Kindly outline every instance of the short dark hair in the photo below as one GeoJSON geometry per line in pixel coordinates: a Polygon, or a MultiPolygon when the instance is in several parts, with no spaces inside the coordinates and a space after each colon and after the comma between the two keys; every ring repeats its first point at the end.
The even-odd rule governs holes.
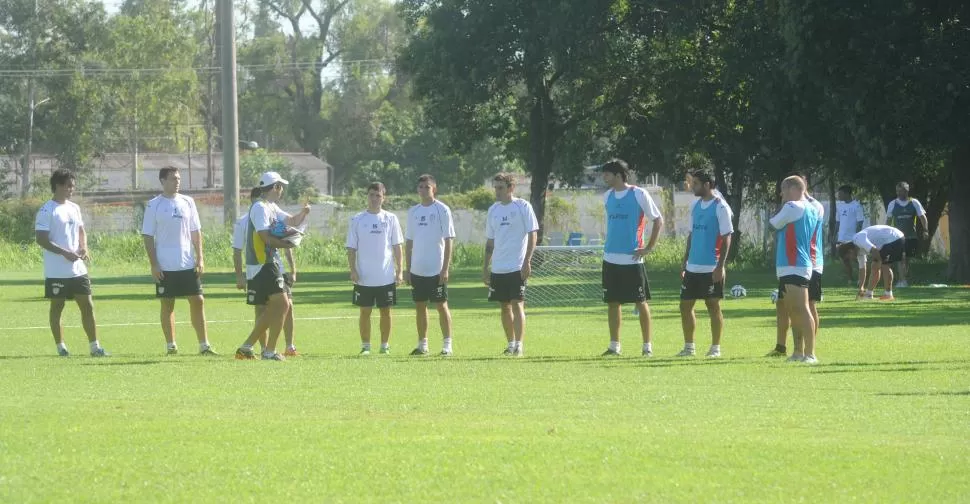
{"type": "Polygon", "coordinates": [[[852,186],[848,185],[843,185],[838,188],[838,191],[841,191],[846,193],[851,196],[853,194],[854,190],[852,186]]]}
{"type": "Polygon", "coordinates": [[[626,182],[629,176],[629,165],[622,159],[615,158],[608,161],[601,167],[601,171],[608,172],[621,176],[622,180],[626,182]]]}
{"type": "Polygon", "coordinates": [[[896,184],[896,188],[899,189],[903,189],[909,192],[910,188],[910,187],[908,183],[904,181],[901,181],[896,184]]]}
{"type": "Polygon", "coordinates": [[[167,166],[159,169],[159,181],[167,179],[169,175],[179,172],[179,168],[171,166],[167,166]]]}
{"type": "Polygon", "coordinates": [[[65,169],[58,169],[51,174],[50,181],[51,193],[56,192],[56,186],[66,184],[70,181],[76,181],[77,179],[72,171],[65,169]]]}
{"type": "Polygon", "coordinates": [[[262,189],[263,188],[255,187],[251,190],[250,195],[250,199],[253,200],[258,199],[262,194],[262,189]]]}
{"type": "Polygon", "coordinates": [[[836,250],[838,257],[842,258],[846,258],[852,253],[856,246],[853,242],[845,242],[837,245],[836,250]]]}
{"type": "Polygon", "coordinates": [[[285,187],[285,184],[278,182],[268,185],[254,188],[254,190],[259,190],[261,195],[267,193],[272,190],[273,190],[278,186],[285,187]]]}
{"type": "Polygon", "coordinates": [[[367,193],[373,190],[379,192],[383,195],[386,195],[386,189],[383,183],[379,182],[380,181],[376,181],[370,183],[367,187],[367,193]]]}
{"type": "Polygon", "coordinates": [[[514,187],[514,176],[510,173],[504,172],[500,172],[493,177],[493,182],[502,182],[508,187],[514,187]]]}
{"type": "Polygon", "coordinates": [[[713,189],[715,182],[715,177],[710,171],[701,169],[703,170],[696,170],[689,173],[694,178],[698,179],[702,183],[709,183],[713,189]]]}
{"type": "Polygon", "coordinates": [[[418,177],[418,181],[419,183],[424,182],[426,182],[436,186],[437,184],[435,178],[430,174],[423,174],[418,177]]]}

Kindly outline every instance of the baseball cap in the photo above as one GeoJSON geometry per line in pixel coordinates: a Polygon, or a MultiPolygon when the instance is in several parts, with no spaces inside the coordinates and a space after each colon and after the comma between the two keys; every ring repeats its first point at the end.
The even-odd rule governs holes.
{"type": "Polygon", "coordinates": [[[262,174],[259,181],[259,187],[268,187],[280,183],[288,186],[288,181],[282,178],[279,173],[274,171],[270,171],[262,174]]]}

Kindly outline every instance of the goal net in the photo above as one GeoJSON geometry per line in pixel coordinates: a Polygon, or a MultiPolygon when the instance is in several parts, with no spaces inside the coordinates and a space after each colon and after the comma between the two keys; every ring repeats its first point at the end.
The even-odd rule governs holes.
{"type": "Polygon", "coordinates": [[[602,302],[602,286],[601,275],[603,246],[537,246],[533,256],[531,277],[528,282],[526,300],[529,306],[562,306],[586,305],[602,302]]]}

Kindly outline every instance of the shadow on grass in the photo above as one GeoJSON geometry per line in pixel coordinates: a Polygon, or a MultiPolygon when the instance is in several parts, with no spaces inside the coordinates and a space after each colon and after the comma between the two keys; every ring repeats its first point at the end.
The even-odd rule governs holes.
{"type": "Polygon", "coordinates": [[[179,362],[175,360],[151,360],[129,361],[107,361],[98,359],[100,360],[93,360],[81,365],[92,366],[144,366],[149,365],[172,364],[179,362]]]}

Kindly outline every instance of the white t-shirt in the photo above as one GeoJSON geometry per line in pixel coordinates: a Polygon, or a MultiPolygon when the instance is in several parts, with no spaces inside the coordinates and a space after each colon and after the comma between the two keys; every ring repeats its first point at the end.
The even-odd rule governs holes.
{"type": "Polygon", "coordinates": [[[153,237],[157,259],[162,271],[179,271],[193,269],[196,265],[190,233],[201,230],[200,220],[194,200],[190,197],[177,193],[171,198],[160,195],[150,200],[146,206],[141,234],[153,237]]]}
{"type": "Polygon", "coordinates": [[[881,250],[883,246],[903,238],[905,233],[895,228],[887,225],[876,225],[865,228],[854,236],[852,241],[866,252],[870,252],[874,248],[881,250]]]}
{"type": "MultiPolygon", "coordinates": [[[[616,191],[611,188],[604,193],[604,205],[608,202],[610,194],[613,193],[616,199],[620,199],[625,198],[629,189],[633,191],[641,209],[644,213],[646,219],[652,223],[661,217],[660,211],[650,195],[648,191],[638,186],[629,186],[630,188],[622,191],[616,191]]],[[[631,254],[611,253],[604,253],[603,260],[610,263],[620,265],[625,265],[638,264],[643,262],[643,258],[634,258],[631,254]]],[[[644,225],[644,233],[643,242],[648,243],[649,236],[647,234],[647,230],[652,228],[648,228],[644,225]]],[[[605,217],[605,229],[609,229],[609,218],[607,214],[605,217]]]]}
{"type": "Polygon", "coordinates": [[[921,216],[926,215],[925,209],[917,199],[911,198],[907,201],[902,201],[897,198],[889,203],[887,210],[887,215],[891,217],[895,206],[897,205],[902,206],[908,206],[911,202],[914,206],[917,216],[921,216]]]}
{"type": "MultiPolygon", "coordinates": [[[[79,206],[71,201],[60,203],[49,199],[39,210],[35,220],[35,231],[48,231],[50,242],[67,251],[77,252],[80,246],[80,231],[83,227],[83,221],[79,206]]],[[[45,278],[72,278],[88,274],[86,266],[82,260],[70,262],[62,256],[44,249],[44,270],[45,278]]]]}
{"type": "Polygon", "coordinates": [[[837,241],[840,243],[851,242],[856,233],[857,225],[863,223],[865,219],[863,208],[859,201],[854,200],[849,202],[838,201],[836,207],[836,220],[838,223],[838,228],[837,241]]]}
{"type": "MultiPolygon", "coordinates": [[[[696,199],[689,205],[688,221],[693,226],[693,211],[699,204],[701,209],[705,210],[713,204],[717,204],[716,213],[719,230],[719,234],[721,237],[734,233],[732,218],[733,213],[730,208],[722,197],[718,196],[711,200],[706,202],[701,198],[696,199]]],[[[716,269],[716,265],[699,265],[688,262],[685,269],[686,271],[694,273],[711,273],[716,269]]],[[[720,254],[726,254],[727,250],[721,249],[720,254]]]]}
{"type": "MultiPolygon", "coordinates": [[[[253,224],[255,232],[270,230],[273,225],[277,220],[290,218],[292,216],[280,209],[275,203],[262,200],[258,200],[252,204],[248,217],[253,224]]],[[[253,279],[263,267],[263,264],[247,264],[246,269],[247,280],[253,279]]],[[[245,246],[248,229],[248,222],[244,234],[243,246],[245,246]]],[[[282,261],[278,260],[278,251],[274,251],[274,257],[276,257],[278,265],[282,266],[282,261]]]]}
{"type": "Polygon", "coordinates": [[[347,236],[346,247],[357,251],[356,258],[356,266],[359,276],[358,286],[378,287],[395,284],[395,272],[393,247],[404,243],[398,217],[393,213],[382,210],[377,215],[364,210],[351,218],[347,236]]]}
{"type": "Polygon", "coordinates": [[[498,274],[510,273],[522,270],[527,250],[529,233],[538,231],[539,227],[535,213],[530,203],[520,198],[513,197],[511,202],[507,204],[496,202],[488,210],[486,224],[486,238],[494,240],[494,248],[491,263],[491,272],[498,274]]]}
{"type": "Polygon", "coordinates": [[[405,238],[412,241],[411,263],[410,272],[418,276],[431,277],[440,274],[443,266],[444,256],[445,240],[455,238],[455,232],[452,214],[449,207],[436,199],[431,205],[417,204],[408,210],[405,238]]]}
{"type": "MultiPolygon", "coordinates": [[[[243,251],[245,249],[249,219],[249,215],[244,215],[235,222],[233,230],[232,243],[232,249],[243,251]]],[[[281,271],[285,273],[286,271],[285,263],[281,263],[281,271]]]]}

